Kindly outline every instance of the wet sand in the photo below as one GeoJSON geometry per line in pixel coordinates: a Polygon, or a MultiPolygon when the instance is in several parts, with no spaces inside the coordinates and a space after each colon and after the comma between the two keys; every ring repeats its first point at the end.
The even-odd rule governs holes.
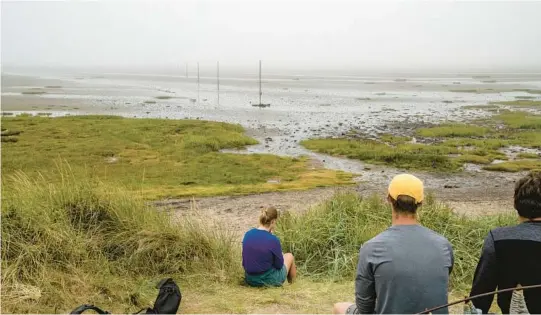
{"type": "MultiPolygon", "coordinates": [[[[291,156],[308,155],[314,163],[328,168],[342,170],[359,174],[357,191],[381,191],[393,175],[406,171],[387,167],[368,165],[359,161],[337,158],[311,152],[298,145],[301,140],[313,137],[338,136],[352,129],[371,134],[391,131],[398,134],[412,130],[418,125],[448,121],[465,121],[491,114],[485,111],[477,109],[463,109],[468,105],[483,105],[491,101],[515,100],[515,96],[533,96],[541,100],[541,95],[511,90],[516,89],[541,89],[541,74],[489,74],[490,78],[475,78],[471,75],[435,74],[431,76],[423,75],[319,76],[263,75],[263,103],[271,103],[270,108],[258,108],[250,105],[258,102],[258,83],[255,75],[223,76],[220,80],[220,98],[217,104],[216,78],[202,75],[198,93],[196,78],[165,74],[71,73],[43,73],[24,76],[2,73],[2,111],[23,112],[48,112],[55,116],[69,114],[110,114],[134,117],[182,119],[187,118],[222,121],[241,124],[247,129],[247,133],[260,141],[258,145],[252,146],[240,153],[268,153],[291,156]],[[452,92],[452,90],[491,89],[488,93],[452,92]],[[487,80],[495,80],[495,83],[482,83],[487,80]],[[21,94],[37,92],[42,94],[21,94]]],[[[454,176],[412,172],[425,181],[428,190],[436,193],[438,197],[449,202],[461,213],[485,214],[502,211],[512,211],[511,203],[513,184],[523,173],[502,173],[483,171],[470,164],[466,171],[454,176]]],[[[258,204],[270,198],[276,203],[287,195],[273,199],[266,195],[259,199],[248,197],[226,197],[222,199],[201,199],[202,206],[222,214],[228,209],[237,209],[238,215],[249,216],[244,210],[257,211],[258,204]],[[229,201],[246,198],[244,207],[229,201]]],[[[316,192],[294,192],[292,200],[303,200],[291,203],[289,207],[305,208],[320,193],[316,192]]]]}

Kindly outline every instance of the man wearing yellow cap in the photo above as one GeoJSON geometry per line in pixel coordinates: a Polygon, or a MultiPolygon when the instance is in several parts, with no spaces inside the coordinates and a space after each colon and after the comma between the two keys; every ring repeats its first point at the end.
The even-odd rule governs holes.
{"type": "MultiPolygon", "coordinates": [[[[449,276],[454,264],[454,257],[451,245],[445,237],[419,224],[416,213],[424,198],[424,187],[421,180],[411,174],[402,174],[394,177],[389,185],[387,198],[391,205],[392,211],[392,226],[363,244],[360,250],[355,283],[355,303],[338,303],[334,305],[333,314],[409,314],[421,312],[429,308],[447,304],[449,276]]],[[[443,308],[434,313],[448,314],[448,308],[443,308]]]]}

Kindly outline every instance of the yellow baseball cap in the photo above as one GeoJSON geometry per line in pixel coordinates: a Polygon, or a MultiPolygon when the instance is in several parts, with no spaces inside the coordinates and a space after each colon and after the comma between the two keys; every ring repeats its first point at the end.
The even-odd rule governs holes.
{"type": "Polygon", "coordinates": [[[395,201],[399,195],[406,195],[411,197],[415,199],[416,203],[422,202],[424,198],[424,186],[422,181],[418,178],[410,174],[401,174],[394,177],[391,181],[388,188],[388,193],[395,201]]]}

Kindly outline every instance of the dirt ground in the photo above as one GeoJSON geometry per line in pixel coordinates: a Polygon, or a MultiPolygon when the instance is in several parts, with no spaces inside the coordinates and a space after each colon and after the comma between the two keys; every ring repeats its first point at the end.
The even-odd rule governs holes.
{"type": "MultiPolygon", "coordinates": [[[[268,205],[275,205],[278,209],[299,212],[305,211],[329,198],[338,191],[353,191],[365,196],[376,193],[385,198],[385,187],[378,188],[362,183],[356,186],[323,188],[301,191],[277,192],[240,196],[227,196],[184,199],[173,199],[156,202],[158,206],[172,212],[177,219],[186,214],[195,212],[216,221],[225,226],[231,231],[240,235],[256,224],[261,207],[268,205]]],[[[502,187],[494,187],[490,189],[465,187],[459,188],[427,189],[427,193],[434,193],[437,199],[451,206],[456,213],[463,214],[470,216],[488,215],[507,212],[513,213],[513,185],[507,185],[502,187]]]]}

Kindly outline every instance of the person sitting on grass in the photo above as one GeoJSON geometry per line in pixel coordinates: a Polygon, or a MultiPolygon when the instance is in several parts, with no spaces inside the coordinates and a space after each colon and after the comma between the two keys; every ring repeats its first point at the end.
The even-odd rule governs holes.
{"type": "MultiPolygon", "coordinates": [[[[517,225],[492,229],[485,238],[480,258],[475,272],[470,296],[491,292],[497,289],[515,288],[519,285],[524,286],[541,284],[541,172],[531,172],[516,182],[514,194],[514,206],[517,212],[520,223],[517,225]]],[[[541,314],[541,287],[523,291],[525,305],[530,314],[541,314]]],[[[503,314],[511,314],[512,292],[497,293],[497,303],[503,314]]],[[[489,312],[494,296],[489,295],[471,300],[473,305],[485,314],[489,312]]]]}
{"type": "Polygon", "coordinates": [[[281,286],[287,279],[291,284],[296,276],[296,268],[294,260],[294,256],[290,253],[283,254],[280,241],[273,233],[278,217],[278,212],[276,208],[272,207],[262,209],[259,219],[259,227],[253,228],[245,233],[242,243],[242,262],[245,273],[245,281],[248,285],[257,287],[266,286],[281,286]]]}
{"type": "MultiPolygon", "coordinates": [[[[454,257],[452,247],[448,240],[441,235],[419,224],[416,213],[423,200],[424,189],[422,181],[416,177],[408,174],[402,174],[394,177],[389,185],[387,198],[391,205],[392,211],[392,226],[368,241],[360,248],[355,283],[355,303],[338,303],[334,305],[333,314],[414,314],[433,307],[448,304],[448,289],[449,277],[454,264],[454,257]]],[[[441,313],[448,314],[448,308],[443,308],[433,313],[441,313]]]]}

